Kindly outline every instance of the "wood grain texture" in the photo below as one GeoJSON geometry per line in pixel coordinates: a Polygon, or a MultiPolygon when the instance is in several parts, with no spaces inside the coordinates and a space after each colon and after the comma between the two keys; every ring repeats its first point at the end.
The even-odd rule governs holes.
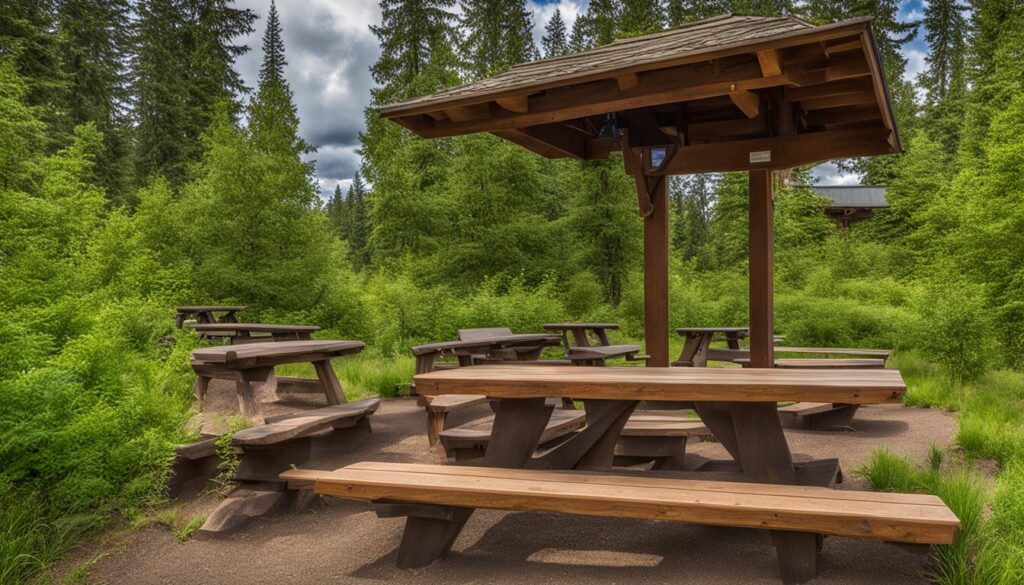
{"type": "Polygon", "coordinates": [[[314,355],[326,355],[337,356],[360,352],[365,348],[365,344],[359,341],[337,340],[305,340],[301,341],[255,343],[238,346],[225,346],[206,348],[194,350],[191,355],[193,360],[208,363],[226,363],[244,360],[253,360],[283,358],[294,358],[298,361],[302,361],[303,356],[314,355]]]}
{"type": "Polygon", "coordinates": [[[487,365],[432,372],[415,376],[418,393],[425,395],[458,394],[485,394],[492,397],[524,398],[531,397],[562,397],[621,400],[765,402],[792,401],[855,403],[899,403],[907,387],[897,370],[806,370],[739,368],[664,368],[532,366],[528,367],[487,365]]]}
{"type": "MultiPolygon", "coordinates": [[[[610,474],[382,463],[370,464],[362,463],[322,474],[315,482],[316,493],[342,497],[522,511],[559,512],[586,515],[653,519],[817,533],[915,543],[949,544],[960,522],[937,496],[837,490],[804,486],[785,486],[657,478],[621,477],[610,474]]],[[[287,481],[289,471],[281,475],[287,481]]]]}

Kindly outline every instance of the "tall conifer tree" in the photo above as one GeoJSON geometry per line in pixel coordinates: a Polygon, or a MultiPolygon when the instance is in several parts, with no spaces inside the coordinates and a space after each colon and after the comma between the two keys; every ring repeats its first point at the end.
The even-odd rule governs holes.
{"type": "Polygon", "coordinates": [[[471,78],[483,78],[499,73],[518,63],[531,60],[537,55],[532,36],[532,20],[523,0],[464,0],[462,26],[465,33],[463,48],[468,72],[471,78]]]}
{"type": "Polygon", "coordinates": [[[966,8],[956,0],[932,0],[926,8],[923,23],[925,31],[925,39],[930,49],[926,59],[928,67],[920,77],[920,84],[926,91],[925,116],[929,122],[928,127],[933,136],[942,143],[948,154],[954,154],[957,146],[967,84],[966,80],[967,22],[965,15],[966,8]]]}
{"type": "Polygon", "coordinates": [[[130,73],[128,65],[133,52],[129,3],[125,0],[63,0],[59,6],[58,19],[63,65],[69,81],[68,114],[72,124],[94,123],[103,134],[104,144],[96,160],[95,171],[109,198],[116,203],[127,203],[131,195],[130,190],[134,182],[129,166],[130,148],[130,73]]]}
{"type": "Polygon", "coordinates": [[[369,239],[370,225],[366,197],[366,187],[359,172],[356,173],[346,195],[346,202],[347,212],[345,237],[349,245],[349,256],[354,268],[358,270],[368,265],[370,260],[369,239]]]}
{"type": "Polygon", "coordinates": [[[660,0],[622,0],[622,6],[618,36],[623,37],[639,36],[659,31],[664,27],[663,7],[660,0]]]}
{"type": "Polygon", "coordinates": [[[569,42],[567,36],[567,28],[559,9],[556,9],[551,18],[545,27],[545,34],[542,39],[542,46],[545,58],[566,55],[569,51],[569,42]]]}

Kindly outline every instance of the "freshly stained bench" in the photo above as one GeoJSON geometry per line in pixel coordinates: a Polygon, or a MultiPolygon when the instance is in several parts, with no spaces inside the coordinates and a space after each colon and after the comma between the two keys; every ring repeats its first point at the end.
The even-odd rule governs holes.
{"type": "MultiPolygon", "coordinates": [[[[613,462],[616,442],[631,413],[641,401],[694,402],[701,419],[735,460],[737,481],[789,486],[809,484],[830,485],[838,472],[837,459],[807,462],[814,474],[802,474],[792,460],[775,406],[778,401],[822,400],[845,403],[898,403],[907,389],[897,370],[810,370],[715,368],[652,368],[475,366],[416,375],[416,384],[424,396],[478,394],[483,388],[497,405],[490,442],[482,462],[484,467],[543,470],[608,470],[613,462]],[[539,453],[536,448],[551,415],[546,397],[571,397],[584,402],[588,426],[557,445],[539,453]]],[[[497,497],[482,481],[463,476],[460,481],[465,492],[456,500],[423,500],[400,487],[367,496],[380,501],[383,514],[409,516],[398,559],[402,566],[425,566],[447,553],[479,500],[514,509],[529,509],[536,501],[554,497],[544,489],[561,481],[553,475],[553,482],[539,484],[534,492],[512,500],[497,497]]],[[[822,525],[817,516],[809,513],[799,526],[769,523],[751,508],[734,513],[749,525],[772,528],[784,582],[797,583],[813,579],[817,570],[818,534],[837,532],[841,529],[822,525]]],[[[594,509],[610,515],[640,513],[631,504],[597,498],[594,509]]],[[[392,483],[404,486],[424,485],[424,474],[406,471],[390,471],[392,483]]],[[[661,502],[665,494],[647,485],[630,490],[629,496],[661,502]]],[[[893,516],[913,521],[916,509],[893,510],[893,516]]],[[[720,523],[722,519],[693,513],[689,520],[720,523]]],[[[430,499],[441,490],[438,485],[420,489],[430,499]]],[[[575,499],[567,498],[564,510],[571,510],[575,499]]],[[[686,489],[686,480],[672,479],[680,488],[686,489]]],[[[341,487],[344,494],[356,494],[355,488],[341,487]]],[[[854,516],[851,527],[867,519],[854,516]]],[[[887,532],[879,537],[899,539],[887,532]]],[[[546,474],[535,475],[542,483],[546,474]]]]}
{"type": "MultiPolygon", "coordinates": [[[[960,521],[938,497],[930,495],[852,491],[818,487],[691,480],[571,471],[543,471],[479,467],[363,462],[332,471],[293,469],[281,474],[282,479],[298,487],[312,487],[314,493],[377,502],[380,516],[394,515],[396,502],[408,503],[401,511],[415,514],[423,528],[418,534],[424,538],[443,538],[443,528],[452,522],[459,509],[478,508],[672,521],[769,530],[806,535],[813,547],[818,534],[917,544],[951,544],[960,521]]],[[[434,559],[421,557],[403,541],[397,561],[399,568],[420,568],[434,559]]],[[[786,583],[802,581],[797,575],[785,578],[786,583]]]]}
{"type": "Polygon", "coordinates": [[[225,338],[231,344],[255,343],[269,341],[311,340],[311,334],[322,329],[318,326],[304,325],[262,324],[252,323],[190,323],[185,327],[196,331],[201,337],[212,338],[225,338]]]}
{"type": "Polygon", "coordinates": [[[330,359],[360,353],[366,345],[358,341],[329,340],[267,342],[205,348],[193,351],[191,355],[191,364],[197,375],[194,389],[201,411],[205,398],[206,391],[211,378],[234,380],[241,413],[258,425],[263,422],[262,409],[253,387],[253,383],[261,383],[261,392],[271,398],[277,390],[278,380],[274,373],[275,366],[286,364],[311,363],[316,371],[319,381],[290,378],[283,380],[291,386],[312,386],[315,391],[323,393],[329,406],[345,403],[343,391],[330,363],[330,359]]]}
{"type": "Polygon", "coordinates": [[[237,313],[246,309],[246,306],[228,306],[206,305],[200,305],[196,306],[182,306],[176,307],[176,315],[175,322],[177,328],[182,328],[186,320],[194,318],[200,323],[237,322],[237,313]],[[216,313],[224,313],[218,318],[216,313]]]}
{"type": "Polygon", "coordinates": [[[203,536],[227,534],[236,530],[252,518],[269,513],[289,503],[301,507],[308,502],[310,494],[287,489],[287,483],[279,477],[282,472],[309,461],[315,439],[342,441],[349,438],[345,433],[370,433],[369,417],[378,409],[381,399],[369,399],[351,403],[344,403],[311,410],[267,417],[266,423],[239,431],[232,435],[232,445],[240,459],[234,480],[239,484],[207,518],[199,532],[203,536]]]}

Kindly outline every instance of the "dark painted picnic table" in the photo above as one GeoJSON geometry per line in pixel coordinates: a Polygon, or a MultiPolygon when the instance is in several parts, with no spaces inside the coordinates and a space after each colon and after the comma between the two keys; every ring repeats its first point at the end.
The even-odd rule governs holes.
{"type": "Polygon", "coordinates": [[[318,326],[246,323],[190,323],[185,326],[195,331],[203,337],[210,338],[226,338],[230,344],[239,344],[271,341],[310,340],[311,334],[322,329],[318,326]]]}
{"type": "Polygon", "coordinates": [[[181,329],[185,321],[193,317],[200,323],[237,322],[237,313],[246,309],[246,306],[228,306],[206,305],[199,305],[195,306],[180,306],[176,308],[176,326],[181,329]],[[216,313],[224,313],[218,318],[216,313]]]}
{"type": "Polygon", "coordinates": [[[285,379],[291,384],[312,386],[313,390],[324,394],[328,405],[336,405],[345,402],[342,387],[333,370],[330,359],[360,353],[365,347],[364,342],[341,340],[307,340],[302,341],[267,342],[238,345],[228,345],[194,350],[191,355],[191,365],[196,373],[195,392],[202,408],[209,381],[214,378],[234,380],[241,413],[258,424],[263,424],[263,413],[253,385],[260,384],[260,393],[267,398],[272,398],[277,392],[279,380],[274,371],[275,365],[311,363],[317,373],[317,380],[294,378],[285,379]]]}

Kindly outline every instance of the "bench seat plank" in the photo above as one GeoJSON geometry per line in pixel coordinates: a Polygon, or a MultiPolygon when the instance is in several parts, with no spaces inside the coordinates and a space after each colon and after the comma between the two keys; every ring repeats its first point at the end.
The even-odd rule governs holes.
{"type": "Polygon", "coordinates": [[[629,356],[638,353],[641,348],[637,345],[624,344],[624,345],[590,346],[574,346],[570,347],[567,353],[567,357],[572,360],[603,360],[629,356]]]}
{"type": "MultiPolygon", "coordinates": [[[[836,490],[816,487],[617,476],[613,474],[383,463],[361,463],[331,472],[317,472],[314,490],[321,494],[368,500],[384,500],[475,508],[569,513],[585,515],[666,520],[716,525],[807,532],[925,544],[950,544],[960,522],[937,496],[836,490]]],[[[282,480],[309,479],[309,472],[293,477],[285,471],[282,480]]]]}
{"type": "Polygon", "coordinates": [[[776,346],[773,350],[777,353],[798,353],[822,355],[844,355],[874,357],[885,359],[891,356],[891,350],[883,349],[834,348],[793,347],[786,347],[776,346]]]}
{"type": "Polygon", "coordinates": [[[281,442],[337,423],[345,419],[358,419],[373,413],[379,407],[381,400],[374,398],[351,403],[347,403],[272,417],[268,417],[266,424],[242,430],[233,435],[233,444],[241,446],[268,445],[281,442]]]}
{"type": "Polygon", "coordinates": [[[487,403],[487,397],[482,395],[441,395],[432,397],[427,405],[427,409],[436,413],[446,413],[469,407],[487,403]]]}
{"type": "Polygon", "coordinates": [[[423,395],[458,394],[479,394],[485,388],[488,396],[497,398],[570,397],[581,399],[754,402],[807,401],[863,404],[878,403],[899,403],[907,388],[898,370],[876,369],[841,369],[809,370],[774,368],[692,368],[580,367],[536,366],[527,368],[514,366],[486,365],[423,373],[415,376],[417,392],[423,395]]]}
{"type": "Polygon", "coordinates": [[[778,407],[778,412],[792,414],[799,416],[804,416],[826,412],[835,409],[834,405],[830,403],[804,402],[800,402],[794,404],[778,407]]]}
{"type": "MultiPolygon", "coordinates": [[[[485,443],[490,440],[495,416],[491,415],[454,428],[445,430],[440,433],[441,441],[450,446],[481,442],[485,443]]],[[[586,422],[586,413],[581,410],[554,409],[548,422],[538,442],[542,445],[584,426],[586,422]]]]}
{"type": "Polygon", "coordinates": [[[343,355],[361,351],[365,346],[364,342],[341,340],[307,340],[303,341],[273,342],[254,343],[236,346],[225,346],[206,348],[194,350],[191,354],[193,361],[207,363],[228,363],[241,360],[260,358],[283,358],[313,354],[343,355]]]}
{"type": "Polygon", "coordinates": [[[698,419],[687,419],[679,415],[665,414],[633,413],[620,434],[624,436],[678,437],[712,436],[712,434],[703,422],[698,419]]]}
{"type": "MultiPolygon", "coordinates": [[[[806,369],[880,369],[885,367],[885,360],[869,358],[777,358],[775,362],[775,368],[806,369]]],[[[745,366],[750,363],[750,358],[735,358],[733,362],[745,366]]]]}

